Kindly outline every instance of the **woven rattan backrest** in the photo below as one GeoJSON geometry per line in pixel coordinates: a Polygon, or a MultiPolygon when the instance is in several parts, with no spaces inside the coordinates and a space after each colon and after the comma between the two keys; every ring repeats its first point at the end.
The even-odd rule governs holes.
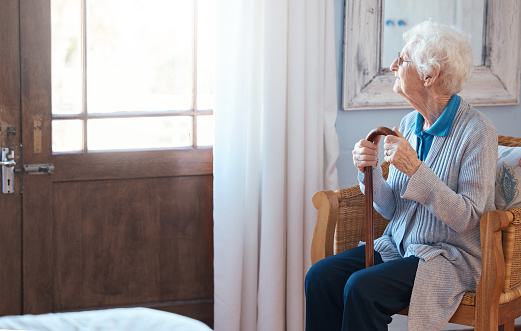
{"type": "Polygon", "coordinates": [[[508,136],[503,136],[499,135],[498,138],[498,145],[504,146],[517,147],[521,146],[521,138],[514,137],[508,136]]]}

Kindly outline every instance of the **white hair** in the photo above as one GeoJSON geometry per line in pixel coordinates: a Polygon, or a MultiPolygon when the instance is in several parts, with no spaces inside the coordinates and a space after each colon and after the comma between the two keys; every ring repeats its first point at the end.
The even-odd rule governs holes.
{"type": "Polygon", "coordinates": [[[472,74],[473,68],[473,57],[469,39],[462,31],[453,26],[447,26],[440,23],[425,21],[415,26],[403,34],[404,41],[408,44],[407,48],[412,61],[416,68],[422,80],[433,74],[435,68],[439,68],[439,73],[437,89],[442,93],[452,95],[461,91],[464,85],[472,74]]]}

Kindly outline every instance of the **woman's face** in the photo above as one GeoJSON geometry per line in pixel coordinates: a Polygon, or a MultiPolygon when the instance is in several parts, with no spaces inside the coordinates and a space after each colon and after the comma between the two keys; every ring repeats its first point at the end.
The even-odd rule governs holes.
{"type": "Polygon", "coordinates": [[[390,69],[395,73],[396,80],[393,88],[394,92],[400,95],[409,101],[413,101],[419,97],[423,91],[423,83],[412,61],[406,45],[403,49],[399,57],[396,58],[391,65],[390,69]]]}

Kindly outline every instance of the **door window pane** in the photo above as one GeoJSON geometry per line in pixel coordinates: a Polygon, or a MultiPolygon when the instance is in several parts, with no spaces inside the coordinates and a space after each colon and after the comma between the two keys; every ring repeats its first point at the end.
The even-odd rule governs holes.
{"type": "Polygon", "coordinates": [[[213,146],[214,142],[214,120],[213,115],[206,115],[202,116],[197,116],[197,146],[213,146]]]}
{"type": "Polygon", "coordinates": [[[191,108],[192,84],[193,2],[188,0],[110,0],[88,0],[87,5],[87,107],[89,113],[176,110],[187,110],[191,108]]]}
{"type": "Polygon", "coordinates": [[[192,117],[188,116],[172,116],[170,117],[121,118],[103,119],[92,119],[87,121],[87,143],[89,151],[96,150],[118,150],[139,149],[162,148],[188,147],[192,145],[191,135],[192,129],[192,117]]]}
{"type": "Polygon", "coordinates": [[[82,110],[82,76],[81,43],[81,14],[80,1],[75,1],[53,0],[51,8],[52,36],[52,114],[79,114],[82,110]]]}
{"type": "Polygon", "coordinates": [[[197,106],[198,110],[209,110],[214,108],[214,83],[215,61],[215,14],[216,9],[215,0],[198,0],[198,4],[197,23],[198,27],[197,32],[197,106]]]}
{"type": "Polygon", "coordinates": [[[52,120],[52,148],[53,152],[69,152],[82,151],[83,132],[82,125],[83,121],[79,120],[52,120]]]}

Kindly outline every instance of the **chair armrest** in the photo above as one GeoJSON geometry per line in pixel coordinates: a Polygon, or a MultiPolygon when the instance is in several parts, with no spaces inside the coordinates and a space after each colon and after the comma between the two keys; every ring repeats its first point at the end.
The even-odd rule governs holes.
{"type": "Polygon", "coordinates": [[[312,264],[326,257],[333,255],[333,245],[335,228],[338,216],[338,212],[339,202],[342,197],[339,191],[334,192],[329,190],[327,191],[320,191],[314,194],[312,200],[315,207],[318,211],[318,214],[313,236],[311,248],[311,260],[312,264]]]}
{"type": "Polygon", "coordinates": [[[512,213],[514,217],[512,221],[502,235],[503,247],[503,252],[505,260],[505,269],[506,273],[505,278],[505,283],[502,291],[510,297],[514,296],[519,297],[511,293],[512,288],[521,288],[521,264],[519,260],[521,256],[521,242],[520,238],[521,230],[521,208],[515,208],[507,210],[507,212],[512,213]]]}
{"type": "MultiPolygon", "coordinates": [[[[312,201],[315,207],[318,211],[317,221],[315,227],[311,247],[311,260],[313,264],[324,258],[356,246],[360,241],[365,239],[364,235],[365,221],[365,198],[358,185],[342,189],[335,191],[320,191],[314,194],[312,201]]],[[[375,225],[374,231],[376,237],[381,236],[388,222],[379,214],[373,208],[373,213],[375,225]]],[[[386,179],[389,171],[389,163],[385,162],[381,165],[383,177],[386,179]]]]}
{"type": "Polygon", "coordinates": [[[353,241],[357,244],[360,240],[364,240],[364,220],[365,200],[363,194],[358,186],[351,187],[342,189],[335,191],[320,191],[314,194],[312,201],[318,213],[311,246],[311,260],[313,264],[324,258],[353,247],[353,241]],[[345,243],[347,239],[350,243],[345,243]]]}
{"type": "Polygon", "coordinates": [[[477,318],[476,325],[476,329],[490,329],[497,328],[498,315],[498,311],[490,308],[498,306],[503,287],[505,276],[505,264],[502,243],[501,231],[505,230],[513,219],[513,215],[511,212],[498,210],[488,212],[483,215],[480,221],[480,231],[482,254],[482,274],[476,292],[476,316],[487,316],[487,318],[477,318]]]}

